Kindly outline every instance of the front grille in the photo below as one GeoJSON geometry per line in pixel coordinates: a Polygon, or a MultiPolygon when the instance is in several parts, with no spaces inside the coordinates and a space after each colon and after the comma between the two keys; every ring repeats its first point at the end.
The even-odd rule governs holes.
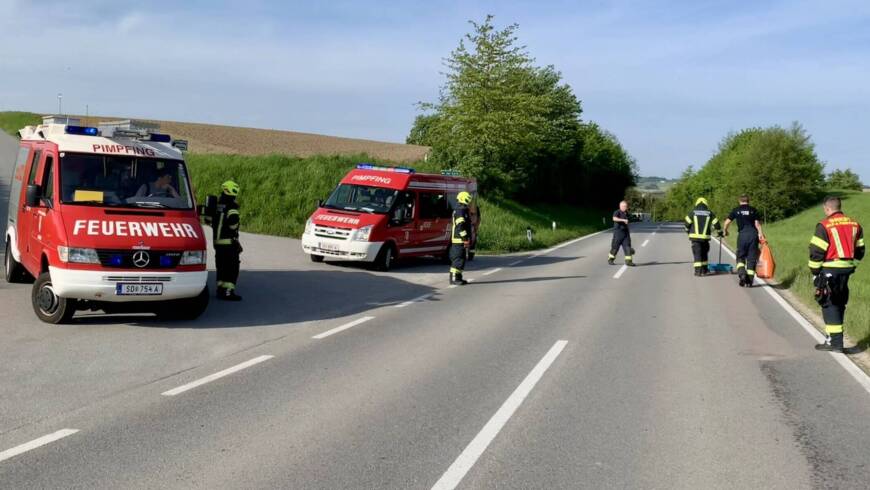
{"type": "Polygon", "coordinates": [[[334,227],[319,225],[315,225],[314,235],[323,238],[332,238],[340,240],[347,240],[352,232],[352,229],[334,227]]]}
{"type": "Polygon", "coordinates": [[[131,283],[143,282],[147,283],[160,282],[164,283],[167,282],[171,282],[172,278],[169,276],[105,276],[104,279],[109,282],[133,282],[131,283]]]}
{"type": "Polygon", "coordinates": [[[111,250],[99,249],[97,252],[101,265],[106,268],[151,270],[170,269],[176,268],[181,260],[182,252],[178,251],[138,250],[111,250]],[[140,253],[147,254],[147,264],[141,265],[145,262],[142,255],[136,256],[140,253]],[[135,259],[139,259],[137,263],[135,259]]]}

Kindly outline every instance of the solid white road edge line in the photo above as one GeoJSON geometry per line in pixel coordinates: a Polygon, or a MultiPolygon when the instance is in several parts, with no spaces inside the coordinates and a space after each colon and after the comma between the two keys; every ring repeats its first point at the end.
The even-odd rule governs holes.
{"type": "Polygon", "coordinates": [[[482,276],[488,276],[492,274],[496,273],[502,270],[503,269],[499,267],[488,271],[482,274],[482,276]]]}
{"type": "Polygon", "coordinates": [[[371,320],[376,317],[370,316],[366,316],[361,318],[360,318],[342,325],[326,331],[320,334],[314,336],[311,338],[319,340],[361,324],[371,320]]]}
{"type": "Polygon", "coordinates": [[[523,262],[523,260],[518,260],[509,264],[508,265],[509,267],[518,265],[519,264],[523,262]]]}
{"type": "Polygon", "coordinates": [[[431,489],[436,490],[451,490],[457,487],[464,477],[504,426],[562,351],[567,344],[566,340],[559,340],[551,348],[514,391],[436,483],[431,489]]]}
{"type": "Polygon", "coordinates": [[[0,452],[0,462],[7,460],[21,454],[48,444],[76,433],[80,431],[76,429],[63,429],[41,437],[7,450],[0,452]]]}
{"type": "Polygon", "coordinates": [[[205,377],[167,391],[162,393],[163,396],[174,396],[229,375],[254,365],[273,358],[275,356],[269,355],[263,355],[205,377]]]}
{"type": "MultiPolygon", "coordinates": [[[[826,337],[809,321],[805,318],[764,280],[759,278],[756,278],[766,292],[816,341],[820,343],[824,341],[826,337]]],[[[828,354],[842,367],[870,394],[870,377],[846,356],[838,353],[829,352],[828,354]]],[[[736,261],[736,254],[726,247],[722,249],[736,261]]]]}
{"type": "Polygon", "coordinates": [[[646,246],[649,242],[651,240],[647,239],[642,243],[641,247],[646,247],[646,246]]]}
{"type": "Polygon", "coordinates": [[[435,293],[428,293],[413,299],[406,301],[394,306],[397,308],[403,308],[413,304],[419,302],[423,301],[433,296],[435,293]]]}
{"type": "Polygon", "coordinates": [[[618,280],[627,269],[627,265],[622,265],[619,269],[614,275],[613,278],[618,280]]]}

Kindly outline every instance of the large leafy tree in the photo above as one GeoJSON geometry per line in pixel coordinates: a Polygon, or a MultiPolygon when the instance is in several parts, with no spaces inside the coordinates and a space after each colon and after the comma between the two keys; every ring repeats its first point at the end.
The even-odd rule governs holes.
{"type": "MultiPolygon", "coordinates": [[[[588,132],[580,120],[581,104],[569,86],[563,83],[560,73],[553,66],[536,67],[525,47],[517,44],[516,23],[500,30],[494,26],[492,16],[488,16],[483,23],[471,22],[472,29],[445,61],[446,77],[438,102],[420,104],[425,114],[418,116],[407,142],[432,146],[434,158],[443,164],[478,178],[484,189],[522,197],[555,199],[547,190],[564,197],[564,189],[554,189],[550,186],[555,182],[565,187],[564,174],[568,166],[582,167],[579,159],[584,148],[582,137],[588,132]]],[[[627,156],[620,146],[621,155],[627,156]]]]}
{"type": "Polygon", "coordinates": [[[859,176],[850,169],[842,170],[837,169],[829,174],[826,182],[828,189],[843,190],[851,190],[860,191],[864,188],[859,176]]]}

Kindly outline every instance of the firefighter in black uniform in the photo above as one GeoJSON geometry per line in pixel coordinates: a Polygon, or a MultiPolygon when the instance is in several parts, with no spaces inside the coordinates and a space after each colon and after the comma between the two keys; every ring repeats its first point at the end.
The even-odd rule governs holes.
{"type": "Polygon", "coordinates": [[[221,185],[222,193],[218,200],[217,212],[213,219],[213,237],[215,252],[217,287],[216,297],[221,300],[234,301],[239,301],[243,298],[235,293],[236,283],[239,275],[241,246],[239,240],[239,205],[236,200],[240,190],[239,185],[233,181],[226,181],[221,185]]]}
{"type": "Polygon", "coordinates": [[[449,254],[449,258],[451,263],[450,274],[450,285],[464,285],[468,283],[462,277],[466,261],[467,250],[470,244],[472,230],[471,221],[471,217],[468,206],[471,203],[472,197],[470,193],[464,191],[457,194],[457,206],[453,212],[452,222],[451,243],[449,254]]]}
{"type": "Polygon", "coordinates": [[[844,215],[841,209],[841,200],[837,197],[827,197],[824,202],[825,219],[818,223],[809,247],[809,265],[814,278],[816,300],[820,304],[828,338],[825,343],[816,345],[816,350],[843,352],[843,332],[844,316],[849,297],[848,281],[850,276],[855,270],[858,261],[864,257],[865,248],[862,228],[858,222],[844,215]]]}
{"type": "Polygon", "coordinates": [[[717,217],[709,208],[709,204],[705,198],[701,197],[696,200],[694,209],[685,217],[685,227],[692,245],[692,250],[694,258],[693,268],[695,276],[701,276],[709,274],[708,273],[710,243],[712,236],[711,232],[714,227],[718,232],[718,236],[722,237],[721,227],[717,217]]]}
{"type": "Polygon", "coordinates": [[[608,264],[613,265],[617,254],[620,247],[622,247],[625,258],[625,264],[628,266],[634,266],[633,259],[633,255],[634,251],[631,245],[631,239],[629,227],[628,203],[622,200],[619,205],[619,209],[614,212],[612,219],[614,226],[611,247],[608,259],[608,264]]]}
{"type": "Polygon", "coordinates": [[[739,197],[739,206],[733,209],[724,223],[723,235],[727,236],[729,227],[732,222],[736,220],[738,228],[737,251],[736,255],[737,263],[737,271],[739,278],[739,286],[751,287],[755,277],[755,271],[759,256],[759,243],[764,237],[758,211],[749,205],[749,199],[746,194],[739,197]]]}

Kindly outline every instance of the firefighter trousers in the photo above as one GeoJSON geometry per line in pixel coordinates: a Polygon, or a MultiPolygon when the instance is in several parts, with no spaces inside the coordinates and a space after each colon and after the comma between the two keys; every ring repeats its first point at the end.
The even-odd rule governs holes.
{"type": "Polygon", "coordinates": [[[853,269],[822,268],[820,275],[821,284],[817,284],[817,288],[821,290],[821,295],[817,295],[817,299],[822,309],[822,314],[826,329],[826,333],[831,337],[831,346],[842,348],[843,344],[843,330],[845,312],[850,293],[848,283],[853,269]]]}
{"type": "Polygon", "coordinates": [[[630,232],[620,229],[616,229],[613,234],[609,258],[611,260],[615,259],[620,247],[622,248],[626,261],[629,262],[633,261],[630,232]]]}
{"type": "Polygon", "coordinates": [[[238,279],[240,267],[240,253],[238,244],[230,245],[215,245],[215,252],[217,287],[228,290],[234,290],[238,279]]]}
{"type": "Polygon", "coordinates": [[[696,273],[699,273],[707,271],[707,267],[709,263],[710,240],[691,240],[691,243],[694,260],[693,266],[696,273]]]}
{"type": "Polygon", "coordinates": [[[449,259],[451,264],[450,273],[453,274],[457,274],[461,275],[464,270],[466,262],[466,247],[462,244],[451,244],[449,251],[449,259]]]}
{"type": "Polygon", "coordinates": [[[738,233],[736,256],[737,262],[737,272],[741,280],[754,279],[759,256],[759,238],[757,233],[738,233]]]}

